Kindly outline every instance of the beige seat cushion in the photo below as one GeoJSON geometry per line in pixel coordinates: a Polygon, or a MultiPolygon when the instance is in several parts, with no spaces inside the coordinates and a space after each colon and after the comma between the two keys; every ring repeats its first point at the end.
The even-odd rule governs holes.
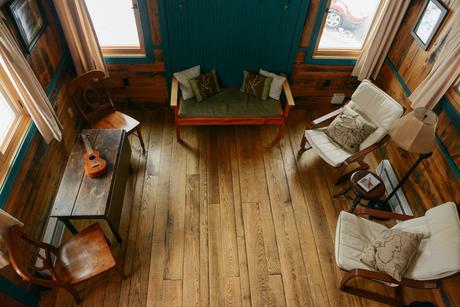
{"type": "Polygon", "coordinates": [[[324,160],[333,167],[337,167],[341,165],[351,154],[333,142],[325,133],[325,128],[319,129],[305,130],[305,136],[312,147],[321,157],[324,160]]]}
{"type": "Polygon", "coordinates": [[[338,220],[336,231],[335,253],[337,265],[341,268],[348,271],[352,269],[363,269],[375,271],[372,267],[366,265],[360,261],[360,259],[362,252],[369,243],[372,240],[380,233],[388,228],[386,226],[376,223],[341,210],[338,220]]]}

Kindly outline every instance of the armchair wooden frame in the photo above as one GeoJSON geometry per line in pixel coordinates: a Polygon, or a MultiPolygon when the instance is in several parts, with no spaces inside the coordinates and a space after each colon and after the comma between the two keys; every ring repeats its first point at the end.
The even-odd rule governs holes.
{"type": "MultiPolygon", "coordinates": [[[[427,280],[421,281],[403,278],[400,282],[396,280],[386,273],[371,271],[363,269],[353,269],[349,271],[341,269],[344,273],[340,283],[340,290],[347,293],[377,301],[385,304],[397,306],[404,306],[402,290],[404,286],[413,288],[424,289],[438,289],[441,280],[458,276],[460,274],[456,274],[439,280],[427,280]],[[391,287],[395,289],[395,293],[394,297],[347,285],[350,281],[357,278],[361,278],[380,283],[384,282],[398,285],[395,287],[391,287]]],[[[362,207],[360,207],[355,210],[354,214],[358,216],[364,215],[373,217],[398,220],[403,221],[415,218],[414,216],[405,215],[362,207]]]]}
{"type": "MultiPolygon", "coordinates": [[[[336,185],[340,184],[350,177],[353,172],[360,170],[365,170],[369,169],[369,165],[365,162],[364,163],[364,158],[370,153],[376,150],[388,142],[390,137],[387,133],[381,140],[374,144],[353,154],[344,161],[340,166],[336,167],[337,171],[334,180],[336,185]],[[345,173],[349,165],[353,164],[355,163],[359,165],[355,170],[345,173]]],[[[318,118],[312,121],[310,125],[307,126],[306,130],[318,127],[321,124],[334,118],[341,113],[343,107],[342,107],[318,118]]],[[[304,152],[312,148],[307,139],[304,132],[300,145],[299,156],[304,152]]]]}
{"type": "Polygon", "coordinates": [[[279,126],[278,140],[280,140],[284,137],[286,120],[287,120],[289,112],[295,105],[295,103],[287,79],[283,84],[283,89],[286,99],[285,108],[281,110],[282,115],[278,116],[262,117],[264,116],[250,117],[208,117],[186,118],[180,117],[180,98],[179,83],[177,79],[173,77],[171,88],[171,96],[170,105],[174,112],[176,136],[178,142],[182,142],[180,134],[180,126],[215,125],[275,125],[279,126]]]}

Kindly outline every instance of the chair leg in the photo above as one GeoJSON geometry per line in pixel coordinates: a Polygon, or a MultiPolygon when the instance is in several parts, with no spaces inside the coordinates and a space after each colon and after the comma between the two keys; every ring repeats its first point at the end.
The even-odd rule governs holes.
{"type": "Polygon", "coordinates": [[[303,152],[312,148],[313,147],[309,144],[305,135],[305,132],[302,137],[301,143],[300,146],[299,154],[302,154],[303,152]]]}
{"type": "Polygon", "coordinates": [[[146,152],[145,147],[145,146],[142,136],[141,132],[139,127],[136,128],[137,135],[141,144],[141,146],[144,154],[146,152]]]}
{"type": "Polygon", "coordinates": [[[347,178],[348,173],[344,175],[344,174],[346,170],[347,166],[346,164],[342,164],[342,165],[338,167],[337,172],[335,176],[334,184],[337,186],[338,185],[344,182],[347,178]]]}
{"type": "Polygon", "coordinates": [[[65,289],[72,295],[76,303],[79,305],[82,303],[82,299],[78,292],[74,287],[70,285],[67,285],[63,288],[65,289]]]}
{"type": "Polygon", "coordinates": [[[127,278],[123,270],[117,262],[114,268],[115,270],[123,280],[126,280],[127,278]]]}

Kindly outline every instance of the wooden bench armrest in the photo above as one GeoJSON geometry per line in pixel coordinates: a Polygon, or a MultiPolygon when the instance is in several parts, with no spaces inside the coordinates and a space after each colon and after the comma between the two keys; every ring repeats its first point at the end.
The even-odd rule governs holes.
{"type": "Polygon", "coordinates": [[[362,150],[351,155],[351,156],[346,159],[344,163],[348,165],[363,159],[365,156],[374,151],[384,144],[389,140],[389,135],[387,134],[378,142],[362,150]]]}
{"type": "Polygon", "coordinates": [[[291,109],[292,108],[296,105],[295,104],[292,94],[289,84],[287,80],[285,80],[283,84],[283,88],[287,102],[287,103],[291,109]]]}
{"type": "Polygon", "coordinates": [[[365,215],[381,218],[398,220],[402,221],[409,220],[415,218],[414,216],[405,215],[392,212],[384,211],[375,209],[371,209],[366,207],[359,207],[355,209],[354,214],[358,216],[365,215]]]}
{"type": "Polygon", "coordinates": [[[179,93],[179,84],[178,80],[174,77],[172,78],[171,91],[171,97],[170,104],[171,108],[174,108],[178,106],[179,102],[178,103],[179,93]]]}

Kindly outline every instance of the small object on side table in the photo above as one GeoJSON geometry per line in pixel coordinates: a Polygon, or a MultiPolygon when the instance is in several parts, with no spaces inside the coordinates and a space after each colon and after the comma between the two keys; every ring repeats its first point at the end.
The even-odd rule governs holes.
{"type": "MultiPolygon", "coordinates": [[[[379,200],[385,193],[385,187],[381,178],[375,174],[369,171],[365,170],[359,170],[361,171],[354,172],[351,177],[350,180],[351,189],[356,195],[352,202],[352,206],[349,212],[353,212],[357,205],[360,203],[361,199],[369,200],[369,207],[375,202],[379,200]],[[359,183],[362,179],[370,174],[373,181],[373,187],[367,191],[359,183]]],[[[344,193],[339,193],[340,195],[344,195],[344,193]]],[[[349,188],[347,192],[350,190],[349,188]]]]}

